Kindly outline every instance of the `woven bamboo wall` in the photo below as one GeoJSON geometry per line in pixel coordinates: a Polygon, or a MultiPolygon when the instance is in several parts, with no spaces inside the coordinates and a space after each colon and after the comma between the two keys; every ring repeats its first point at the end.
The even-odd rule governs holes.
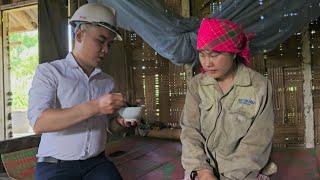
{"type": "Polygon", "coordinates": [[[213,12],[217,12],[220,11],[221,7],[221,3],[225,0],[191,0],[191,14],[200,18],[206,17],[213,12]]]}
{"type": "Polygon", "coordinates": [[[274,146],[278,147],[301,146],[305,146],[305,132],[304,109],[303,87],[302,60],[301,50],[302,44],[301,34],[297,33],[285,42],[281,44],[274,50],[264,55],[265,63],[266,61],[267,76],[271,81],[273,88],[273,101],[275,116],[275,127],[274,146]]]}
{"type": "Polygon", "coordinates": [[[315,140],[317,145],[319,145],[320,143],[320,123],[319,125],[320,119],[320,66],[316,66],[318,67],[313,67],[313,103],[314,110],[315,128],[315,140]]]}
{"type": "Polygon", "coordinates": [[[305,127],[305,123],[303,113],[303,78],[302,71],[300,67],[277,67],[272,68],[268,68],[268,77],[271,81],[273,86],[273,101],[275,117],[275,127],[274,146],[283,147],[302,145],[304,145],[305,127]]]}
{"type": "Polygon", "coordinates": [[[310,39],[311,46],[312,64],[313,82],[312,80],[313,86],[313,101],[315,125],[315,142],[318,146],[320,143],[320,21],[320,17],[319,19],[310,24],[310,35],[311,41],[310,39]]]}
{"type": "MultiPolygon", "coordinates": [[[[132,57],[132,62],[130,66],[132,73],[132,79],[135,98],[141,98],[145,100],[146,109],[145,114],[145,118],[149,123],[160,122],[170,126],[178,127],[179,118],[184,104],[184,100],[186,89],[185,80],[186,82],[186,75],[183,67],[174,65],[168,60],[162,57],[156,52],[139,37],[134,33],[128,33],[129,39],[128,37],[131,51],[129,56],[132,57]]],[[[181,14],[181,0],[166,0],[166,6],[169,10],[179,14],[181,14]]]]}

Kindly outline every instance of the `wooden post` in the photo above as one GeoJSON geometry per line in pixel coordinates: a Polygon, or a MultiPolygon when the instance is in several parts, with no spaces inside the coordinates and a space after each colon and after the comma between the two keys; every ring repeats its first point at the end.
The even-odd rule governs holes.
{"type": "Polygon", "coordinates": [[[304,104],[304,115],[306,128],[305,131],[305,140],[306,148],[314,148],[315,144],[314,131],[314,114],[313,110],[312,81],[311,60],[310,39],[309,25],[303,30],[302,37],[302,52],[303,60],[302,64],[304,80],[303,86],[304,104]]]}
{"type": "Polygon", "coordinates": [[[3,59],[3,71],[4,77],[3,75],[4,87],[4,115],[4,123],[5,129],[4,127],[5,137],[3,138],[7,139],[12,138],[13,134],[12,129],[12,119],[11,112],[12,100],[12,96],[10,78],[10,69],[9,48],[9,22],[9,16],[7,12],[3,12],[5,13],[2,13],[3,26],[2,31],[3,29],[3,45],[2,49],[3,55],[2,53],[3,59]]]}
{"type": "Polygon", "coordinates": [[[190,17],[190,0],[181,0],[181,2],[182,12],[181,12],[183,17],[190,17]]]}
{"type": "MultiPolygon", "coordinates": [[[[182,16],[185,17],[190,17],[191,14],[190,9],[190,0],[181,0],[182,12],[182,16]]],[[[192,78],[193,74],[193,69],[191,64],[185,64],[184,67],[186,74],[186,80],[187,82],[192,78]]]]}
{"type": "Polygon", "coordinates": [[[75,11],[77,10],[78,6],[78,1],[76,0],[68,0],[68,18],[71,18],[75,11]]]}
{"type": "Polygon", "coordinates": [[[68,0],[68,18],[71,18],[75,11],[81,6],[87,3],[87,1],[85,0],[68,0]]]}
{"type": "MultiPolygon", "coordinates": [[[[5,135],[6,131],[4,109],[5,109],[4,106],[5,102],[4,104],[4,80],[3,73],[0,73],[0,93],[1,91],[0,96],[1,107],[0,110],[0,141],[5,140],[5,135]]],[[[1,59],[4,59],[3,58],[3,37],[1,37],[0,40],[0,55],[1,59]]],[[[3,27],[3,23],[0,23],[0,33],[3,34],[2,31],[3,27]]],[[[3,70],[3,60],[2,60],[0,62],[0,69],[3,70]]],[[[2,11],[0,14],[0,18],[2,21],[2,11]]]]}

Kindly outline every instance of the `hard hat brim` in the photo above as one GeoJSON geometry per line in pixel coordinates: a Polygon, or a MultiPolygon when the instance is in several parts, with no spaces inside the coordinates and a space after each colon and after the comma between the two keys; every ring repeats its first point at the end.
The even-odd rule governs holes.
{"type": "Polygon", "coordinates": [[[87,24],[91,24],[96,26],[100,26],[105,28],[114,33],[115,33],[115,37],[114,40],[122,41],[123,40],[120,34],[115,28],[115,27],[105,23],[90,22],[86,21],[69,21],[69,22],[71,26],[75,27],[80,24],[84,23],[87,24]]]}
{"type": "Polygon", "coordinates": [[[116,37],[115,35],[115,40],[122,41],[123,40],[119,32],[116,30],[104,24],[100,23],[98,23],[98,25],[107,29],[114,33],[115,33],[116,37]]]}

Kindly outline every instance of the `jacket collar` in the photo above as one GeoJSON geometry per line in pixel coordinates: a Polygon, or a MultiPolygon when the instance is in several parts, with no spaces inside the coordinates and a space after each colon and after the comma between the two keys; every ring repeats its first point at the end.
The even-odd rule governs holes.
{"type": "MultiPolygon", "coordinates": [[[[249,68],[248,68],[241,63],[238,66],[234,81],[234,85],[241,86],[250,86],[251,84],[251,79],[249,71],[249,68]]],[[[217,84],[217,81],[215,79],[208,75],[204,74],[202,74],[201,81],[200,80],[201,85],[205,85],[204,86],[208,85],[212,85],[217,84]]]]}

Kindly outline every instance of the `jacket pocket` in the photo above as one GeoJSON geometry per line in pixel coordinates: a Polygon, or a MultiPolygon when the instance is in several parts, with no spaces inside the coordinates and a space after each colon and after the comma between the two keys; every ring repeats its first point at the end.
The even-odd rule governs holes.
{"type": "Polygon", "coordinates": [[[216,121],[217,113],[215,112],[214,103],[210,102],[204,102],[200,104],[199,103],[200,113],[200,119],[201,131],[205,137],[206,138],[208,137],[210,133],[213,129],[215,127],[216,121]]]}
{"type": "Polygon", "coordinates": [[[233,140],[231,141],[236,141],[240,139],[246,135],[251,126],[253,119],[248,113],[242,112],[236,112],[230,111],[226,116],[225,123],[226,121],[226,129],[230,129],[228,131],[228,139],[233,140]]]}

